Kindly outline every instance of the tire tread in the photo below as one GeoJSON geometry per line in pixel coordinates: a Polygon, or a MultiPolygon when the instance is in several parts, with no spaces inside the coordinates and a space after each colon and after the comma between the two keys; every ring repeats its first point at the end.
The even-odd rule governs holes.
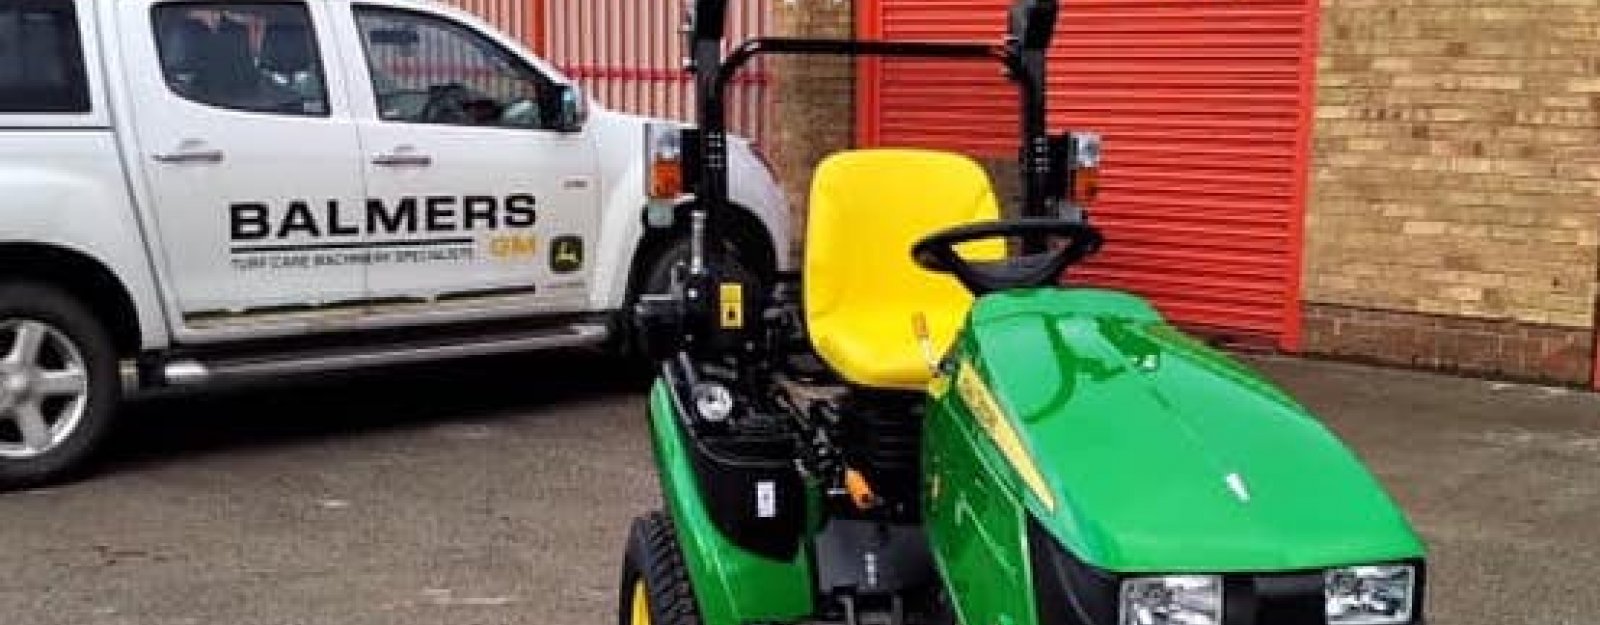
{"type": "Polygon", "coordinates": [[[687,566],[677,539],[676,530],[669,516],[663,512],[657,511],[635,519],[631,530],[622,579],[619,610],[619,625],[628,625],[634,583],[640,579],[644,581],[652,615],[652,625],[702,625],[703,621],[699,612],[687,566]]]}

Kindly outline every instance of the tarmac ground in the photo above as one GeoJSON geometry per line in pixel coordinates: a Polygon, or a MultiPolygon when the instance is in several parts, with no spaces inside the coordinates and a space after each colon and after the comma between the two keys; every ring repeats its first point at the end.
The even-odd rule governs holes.
{"type": "MultiPolygon", "coordinates": [[[[658,505],[643,418],[645,380],[602,357],[580,352],[483,360],[211,392],[150,397],[134,402],[101,473],[77,484],[0,496],[0,625],[389,625],[480,624],[587,625],[614,623],[619,552],[630,518],[658,505]]],[[[1584,393],[1322,362],[1253,357],[1249,362],[1288,388],[1350,443],[1398,498],[1430,544],[1430,622],[1434,625],[1594,625],[1600,619],[1600,397],[1584,393]]]]}

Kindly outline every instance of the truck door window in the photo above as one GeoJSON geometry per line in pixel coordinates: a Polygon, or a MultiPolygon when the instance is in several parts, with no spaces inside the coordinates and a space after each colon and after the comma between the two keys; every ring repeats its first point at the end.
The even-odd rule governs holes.
{"type": "Polygon", "coordinates": [[[453,22],[425,14],[372,7],[356,7],[355,13],[365,46],[380,117],[386,121],[513,128],[547,128],[545,98],[553,93],[544,77],[508,51],[482,35],[453,22]]]}
{"type": "Polygon", "coordinates": [[[48,0],[0,0],[0,113],[85,113],[90,111],[89,93],[73,3],[48,0]]]}
{"type": "Polygon", "coordinates": [[[252,112],[307,116],[326,116],[329,112],[324,75],[308,11],[303,5],[289,3],[245,4],[231,2],[214,4],[198,3],[162,4],[153,8],[153,20],[164,78],[173,92],[187,99],[207,105],[252,112]]]}

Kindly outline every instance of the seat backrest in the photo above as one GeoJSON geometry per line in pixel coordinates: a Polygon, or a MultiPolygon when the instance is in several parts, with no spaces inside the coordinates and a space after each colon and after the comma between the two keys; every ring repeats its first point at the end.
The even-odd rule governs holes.
{"type": "MultiPolygon", "coordinates": [[[[918,317],[925,319],[933,349],[942,355],[952,341],[972,303],[972,296],[954,278],[925,270],[915,263],[910,250],[919,239],[940,230],[969,222],[999,219],[1000,211],[987,174],[977,163],[961,155],[923,150],[881,149],[843,152],[829,157],[817,169],[812,186],[804,262],[804,302],[808,328],[817,351],[834,369],[854,384],[879,388],[920,389],[930,377],[925,351],[916,331],[918,317]]],[[[964,254],[981,258],[1000,258],[1005,250],[1003,241],[963,247],[964,254]]]]}

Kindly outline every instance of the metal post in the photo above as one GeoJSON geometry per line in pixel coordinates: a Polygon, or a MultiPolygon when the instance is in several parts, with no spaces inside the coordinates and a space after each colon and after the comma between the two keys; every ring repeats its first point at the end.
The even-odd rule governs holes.
{"type": "Polygon", "coordinates": [[[725,36],[727,16],[727,0],[696,0],[688,30],[690,58],[688,67],[695,75],[697,113],[701,152],[696,160],[700,168],[696,198],[691,219],[704,226],[692,232],[694,256],[691,265],[704,273],[707,241],[719,241],[715,216],[723,210],[727,195],[727,146],[725,113],[721,87],[717,80],[722,61],[722,41],[725,36]]]}
{"type": "MultiPolygon", "coordinates": [[[[1007,44],[1012,54],[1020,60],[1021,69],[1011,77],[1018,85],[1023,104],[1020,118],[1022,143],[1020,148],[1019,163],[1023,179],[1023,217],[1050,217],[1055,207],[1051,201],[1052,150],[1048,127],[1048,92],[1047,53],[1053,39],[1059,8],[1056,0],[1017,0],[1010,12],[1009,29],[1007,44]]],[[[1025,253],[1045,252],[1049,242],[1038,238],[1030,238],[1023,241],[1025,253]]]]}

